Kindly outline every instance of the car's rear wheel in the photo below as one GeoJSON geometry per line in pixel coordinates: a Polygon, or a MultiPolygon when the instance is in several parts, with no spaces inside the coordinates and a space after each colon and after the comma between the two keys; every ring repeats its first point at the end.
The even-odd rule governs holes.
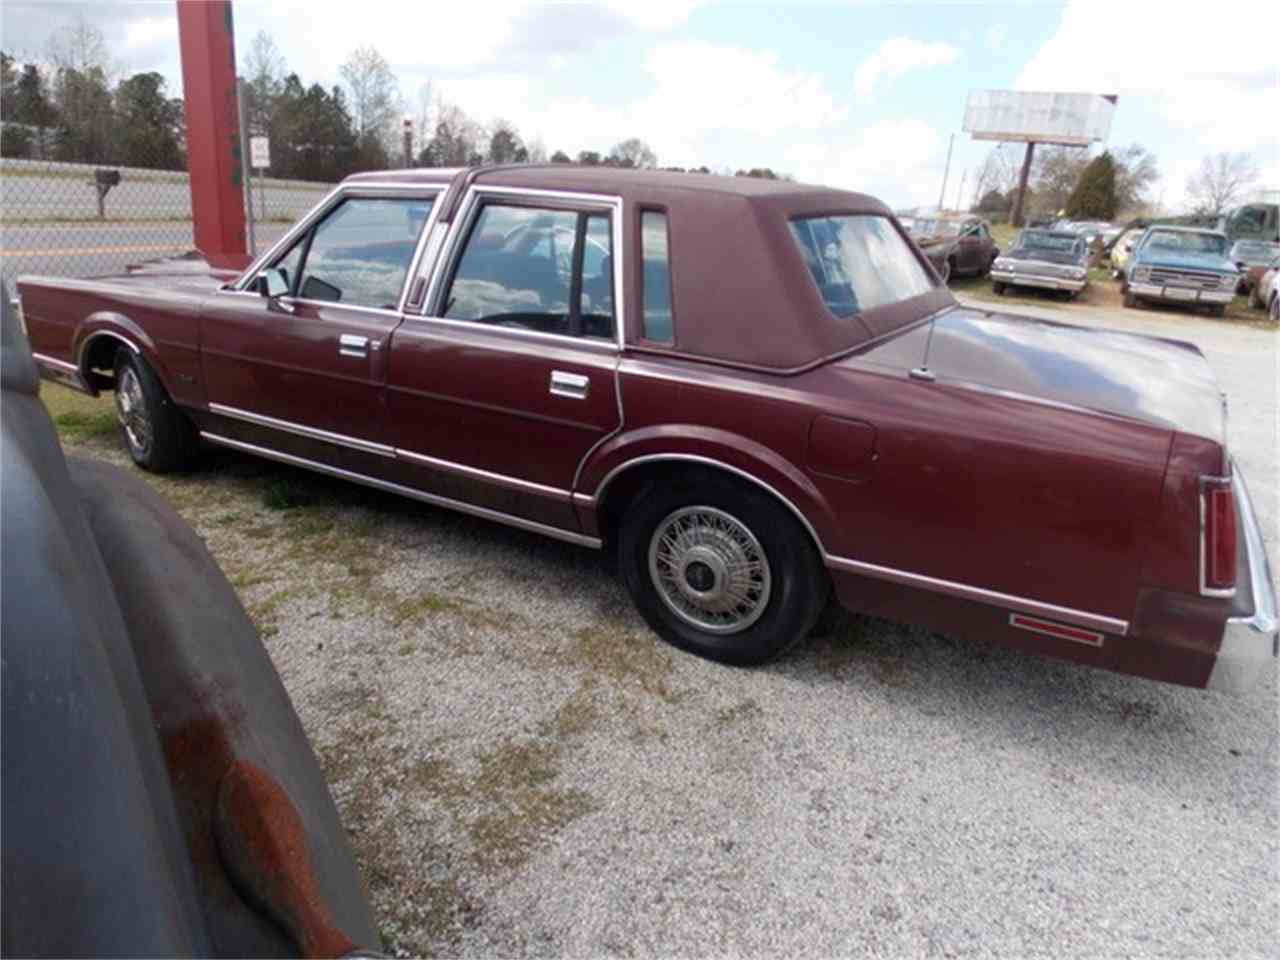
{"type": "Polygon", "coordinates": [[[637,496],[623,519],[619,535],[619,559],[622,577],[641,615],[660,637],[673,645],[709,659],[739,665],[759,664],[778,656],[806,636],[819,617],[830,593],[830,582],[814,543],[794,516],[767,494],[719,477],[701,475],[682,483],[653,485],[637,496]]]}
{"type": "Polygon", "coordinates": [[[1280,323],[1280,296],[1273,292],[1270,297],[1269,306],[1269,317],[1272,322],[1280,323]]]}
{"type": "Polygon", "coordinates": [[[1225,316],[1226,306],[1221,304],[1213,305],[1208,308],[1208,315],[1215,317],[1221,317],[1225,316]]]}
{"type": "Polygon", "coordinates": [[[959,276],[955,259],[953,258],[948,258],[945,271],[947,282],[951,279],[959,276]]]}
{"type": "Polygon", "coordinates": [[[1264,308],[1264,304],[1259,294],[1259,285],[1256,283],[1249,288],[1248,301],[1248,306],[1253,309],[1260,309],[1264,308]]]}
{"type": "Polygon", "coordinates": [[[1006,291],[1006,283],[999,281],[993,281],[992,287],[993,291],[996,295],[1004,295],[1006,291]]]}
{"type": "Polygon", "coordinates": [[[153,371],[143,358],[126,350],[121,350],[117,355],[115,365],[115,406],[126,446],[135,463],[151,472],[162,473],[180,471],[190,466],[198,449],[198,435],[192,423],[176,406],[153,371]]]}

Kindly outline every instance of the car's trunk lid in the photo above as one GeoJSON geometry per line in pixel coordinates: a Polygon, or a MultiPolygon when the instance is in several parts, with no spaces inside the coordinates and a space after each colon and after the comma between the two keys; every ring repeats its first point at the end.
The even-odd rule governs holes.
{"type": "Polygon", "coordinates": [[[841,361],[852,366],[925,368],[940,382],[968,383],[1007,394],[1065,404],[1144,421],[1225,444],[1226,416],[1222,393],[1200,349],[1189,343],[1097,328],[1075,326],[1022,316],[959,307],[841,361]]]}

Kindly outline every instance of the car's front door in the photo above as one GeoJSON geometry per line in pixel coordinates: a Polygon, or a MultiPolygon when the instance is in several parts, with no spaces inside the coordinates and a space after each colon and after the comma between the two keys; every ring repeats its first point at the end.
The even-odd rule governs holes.
{"type": "Polygon", "coordinates": [[[560,529],[576,527],[570,495],[577,469],[589,450],[620,425],[616,383],[619,280],[615,268],[622,205],[611,198],[518,194],[474,187],[458,216],[424,315],[408,316],[394,337],[387,392],[398,457],[416,467],[415,483],[450,498],[560,529]]]}
{"type": "Polygon", "coordinates": [[[390,456],[384,393],[391,335],[400,322],[400,296],[434,193],[410,195],[343,195],[240,290],[222,291],[210,300],[202,314],[202,357],[212,431],[242,441],[257,442],[307,458],[332,460],[340,450],[390,456]]]}
{"type": "Polygon", "coordinates": [[[969,224],[964,227],[958,244],[957,265],[962,272],[968,273],[977,271],[982,268],[982,257],[985,252],[978,224],[969,224]]]}

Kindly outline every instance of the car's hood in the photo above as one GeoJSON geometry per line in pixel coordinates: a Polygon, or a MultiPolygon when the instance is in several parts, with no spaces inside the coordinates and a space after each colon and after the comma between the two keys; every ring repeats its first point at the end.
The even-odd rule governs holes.
{"type": "Polygon", "coordinates": [[[200,253],[194,251],[184,256],[151,261],[136,265],[129,266],[124,274],[93,278],[103,282],[126,285],[132,288],[144,287],[151,289],[175,290],[187,293],[199,293],[212,291],[240,276],[240,270],[211,266],[200,253]]]}
{"type": "Polygon", "coordinates": [[[1084,259],[1069,251],[1064,251],[1040,249],[1013,248],[1001,254],[1002,259],[1034,261],[1066,265],[1084,265],[1084,259]]]}
{"type": "Polygon", "coordinates": [[[1229,273],[1236,272],[1235,264],[1224,256],[1212,254],[1178,253],[1162,251],[1158,253],[1143,252],[1133,259],[1135,265],[1167,269],[1213,270],[1229,273]]]}
{"type": "Polygon", "coordinates": [[[1225,443],[1225,410],[1220,389],[1203,355],[1193,344],[1089,327],[1082,327],[959,306],[926,323],[841,361],[852,366],[928,367],[940,384],[951,382],[969,383],[1013,396],[1021,396],[1114,414],[1225,443]]]}

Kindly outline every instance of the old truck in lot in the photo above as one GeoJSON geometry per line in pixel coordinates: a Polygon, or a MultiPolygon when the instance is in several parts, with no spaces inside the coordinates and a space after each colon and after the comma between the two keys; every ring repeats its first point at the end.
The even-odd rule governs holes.
{"type": "Polygon", "coordinates": [[[1227,407],[1205,359],[1193,345],[959,306],[884,205],[864,195],[790,183],[553,165],[351,176],[243,273],[217,272],[194,260],[101,280],[20,279],[25,324],[45,375],[88,392],[114,390],[127,448],[144,469],[185,468],[202,441],[293,464],[617,555],[621,575],[646,621],[667,641],[706,657],[741,665],[767,661],[806,636],[833,593],[846,607],[1163,681],[1240,690],[1272,667],[1276,640],[1275,596],[1257,520],[1227,443],[1227,407]]]}

